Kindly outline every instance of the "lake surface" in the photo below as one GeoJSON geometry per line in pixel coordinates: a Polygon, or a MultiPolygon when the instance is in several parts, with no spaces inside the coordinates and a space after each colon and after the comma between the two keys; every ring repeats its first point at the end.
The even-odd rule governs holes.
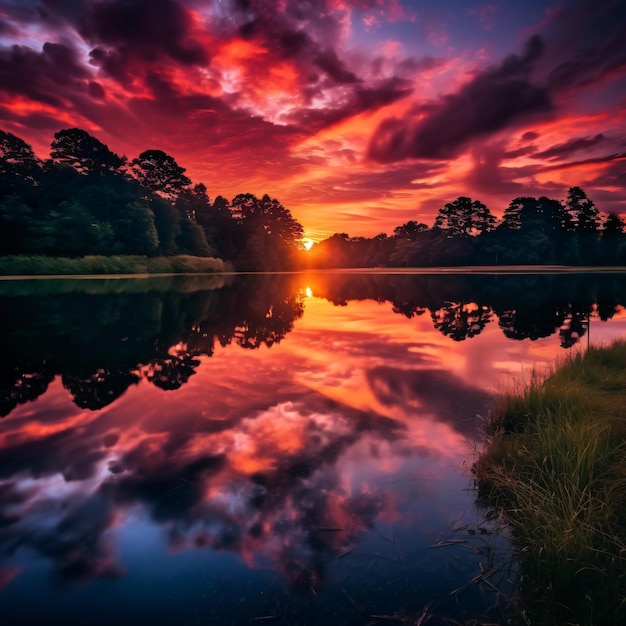
{"type": "Polygon", "coordinates": [[[278,624],[299,625],[419,623],[426,609],[432,625],[487,614],[497,622],[514,588],[516,570],[504,531],[476,508],[470,465],[482,443],[481,426],[496,391],[545,368],[571,351],[626,335],[626,274],[426,275],[329,272],[308,274],[119,279],[0,281],[0,612],[3,624],[278,624]]]}

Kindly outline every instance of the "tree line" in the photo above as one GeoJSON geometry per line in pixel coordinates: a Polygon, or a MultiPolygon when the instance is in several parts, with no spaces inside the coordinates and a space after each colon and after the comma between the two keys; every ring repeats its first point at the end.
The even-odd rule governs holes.
{"type": "Polygon", "coordinates": [[[431,227],[417,220],[411,220],[395,228],[392,237],[382,233],[372,238],[352,237],[345,233],[337,233],[311,248],[311,264],[318,267],[371,266],[409,267],[430,266],[540,264],[585,265],[626,265],[626,237],[624,221],[616,214],[602,215],[594,203],[580,187],[571,187],[565,202],[544,197],[518,197],[512,200],[499,221],[481,201],[462,196],[440,208],[431,227]]]}
{"type": "Polygon", "coordinates": [[[126,255],[168,256],[182,254],[206,257],[215,256],[233,262],[239,270],[278,269],[295,265],[301,245],[303,227],[280,202],[266,195],[261,198],[249,193],[238,195],[230,201],[220,196],[211,201],[204,183],[194,184],[174,158],[161,150],[146,150],[133,160],[117,155],[98,139],[78,127],[55,132],[49,159],[41,160],[24,140],[8,132],[0,131],[0,255],[30,254],[55,256],[126,255]]]}
{"type": "Polygon", "coordinates": [[[481,201],[462,196],[440,208],[431,227],[416,219],[396,227],[390,237],[385,233],[369,238],[337,233],[317,244],[305,255],[302,244],[303,227],[277,199],[245,193],[228,200],[218,195],[212,202],[203,183],[193,184],[174,158],[161,150],[151,149],[130,160],[111,151],[105,144],[82,129],[70,128],[55,133],[49,160],[40,160],[28,143],[12,134],[0,130],[0,255],[30,254],[55,256],[122,255],[170,256],[180,254],[220,258],[232,262],[238,270],[274,270],[301,267],[375,267],[537,264],[592,265],[626,265],[626,225],[617,214],[603,215],[580,187],[571,187],[565,202],[544,197],[516,197],[498,220],[481,201]]]}

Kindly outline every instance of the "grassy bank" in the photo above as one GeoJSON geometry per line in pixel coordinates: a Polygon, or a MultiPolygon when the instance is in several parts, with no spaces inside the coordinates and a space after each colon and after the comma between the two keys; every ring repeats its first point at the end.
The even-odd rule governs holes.
{"type": "Polygon", "coordinates": [[[216,273],[233,270],[231,266],[220,259],[184,255],[151,258],[137,255],[107,256],[87,256],[79,258],[36,256],[18,255],[20,256],[0,256],[0,275],[79,275],[102,274],[156,274],[179,273],[216,273]]]}
{"type": "Polygon", "coordinates": [[[607,347],[594,348],[570,358],[544,380],[534,379],[526,388],[505,394],[488,421],[489,444],[474,466],[481,502],[500,511],[511,527],[520,562],[518,622],[526,624],[561,624],[610,625],[626,623],[626,340],[607,347]]]}

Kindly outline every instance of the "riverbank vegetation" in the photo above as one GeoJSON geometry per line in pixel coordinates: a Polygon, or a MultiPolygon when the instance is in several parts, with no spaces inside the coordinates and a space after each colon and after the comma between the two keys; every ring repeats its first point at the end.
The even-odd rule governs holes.
{"type": "Polygon", "coordinates": [[[370,267],[412,267],[526,265],[626,266],[626,227],[620,215],[603,215],[581,187],[571,187],[564,201],[541,197],[517,197],[506,207],[500,207],[501,220],[481,201],[462,196],[441,206],[431,227],[417,217],[395,228],[392,235],[382,233],[370,238],[338,233],[304,250],[302,224],[275,198],[242,193],[229,200],[219,195],[211,201],[204,183],[193,184],[175,158],[159,149],[148,149],[132,160],[111,151],[105,144],[82,129],[72,128],[55,132],[49,159],[41,160],[23,139],[0,130],[0,256],[22,255],[77,258],[91,255],[164,257],[189,256],[224,259],[240,271],[268,271],[304,268],[370,267]]]}
{"type": "Polygon", "coordinates": [[[571,357],[543,381],[536,376],[524,389],[505,394],[489,420],[490,443],[474,466],[481,504],[500,512],[511,527],[520,564],[519,589],[519,623],[538,625],[610,625],[626,623],[626,343],[621,340],[608,347],[592,347],[571,357]]]}
{"type": "Polygon", "coordinates": [[[144,255],[87,256],[78,258],[18,255],[0,257],[0,275],[91,275],[124,274],[219,273],[232,270],[232,266],[220,259],[209,257],[199,257],[184,255],[179,255],[168,257],[148,257],[144,255]]]}

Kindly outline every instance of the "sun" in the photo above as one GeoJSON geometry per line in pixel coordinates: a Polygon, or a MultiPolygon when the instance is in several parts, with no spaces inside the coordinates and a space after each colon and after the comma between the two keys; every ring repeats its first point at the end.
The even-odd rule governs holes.
{"type": "Polygon", "coordinates": [[[302,237],[301,242],[305,250],[310,250],[312,246],[313,246],[315,242],[312,239],[308,238],[303,238],[302,237]]]}

